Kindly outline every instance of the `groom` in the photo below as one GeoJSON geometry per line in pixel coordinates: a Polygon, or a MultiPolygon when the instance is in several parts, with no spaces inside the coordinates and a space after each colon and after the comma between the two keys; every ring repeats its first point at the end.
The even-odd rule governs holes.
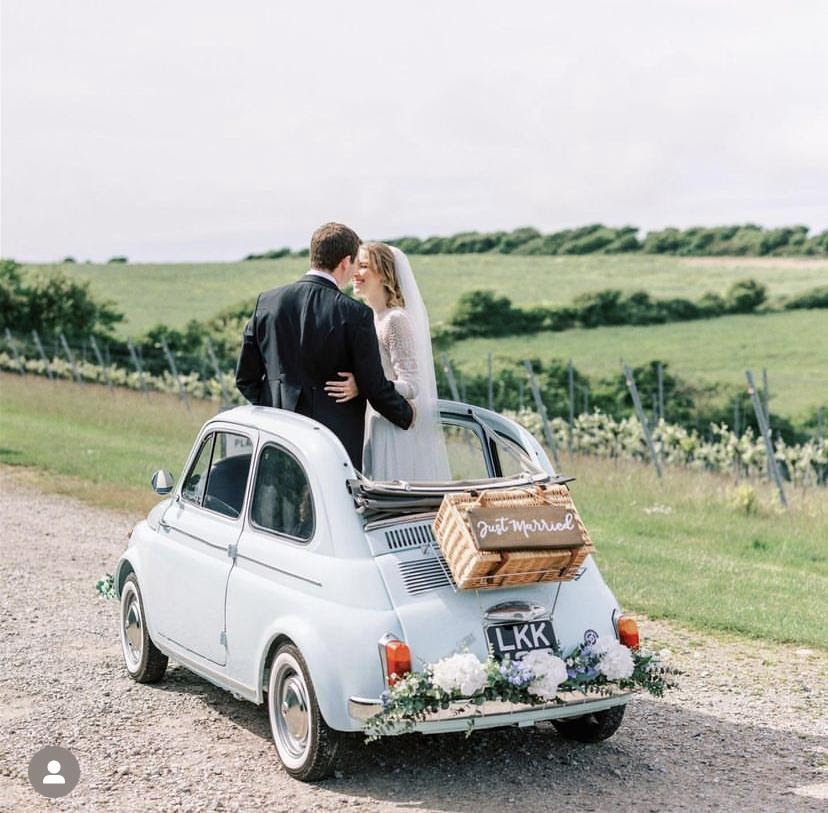
{"type": "Polygon", "coordinates": [[[236,383],[239,390],[252,404],[277,407],[308,416],[330,428],[342,442],[355,468],[361,471],[366,399],[376,411],[401,428],[407,429],[413,421],[413,408],[396,390],[383,373],[371,309],[341,293],[356,269],[360,240],[354,231],[342,224],[326,223],[313,233],[310,250],[310,270],[298,281],[260,294],[252,316],[244,330],[242,346],[236,369],[236,383]],[[352,371],[359,391],[358,397],[344,403],[338,403],[324,391],[325,382],[336,379],[340,371],[352,371]]]}

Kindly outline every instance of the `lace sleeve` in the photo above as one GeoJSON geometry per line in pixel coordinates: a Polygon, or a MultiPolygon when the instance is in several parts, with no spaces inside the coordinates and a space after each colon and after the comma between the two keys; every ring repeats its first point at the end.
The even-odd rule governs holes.
{"type": "Polygon", "coordinates": [[[388,315],[386,337],[390,360],[394,375],[393,383],[395,388],[400,395],[409,400],[414,399],[418,393],[418,369],[416,357],[416,344],[412,325],[407,315],[401,311],[392,313],[388,315]]]}

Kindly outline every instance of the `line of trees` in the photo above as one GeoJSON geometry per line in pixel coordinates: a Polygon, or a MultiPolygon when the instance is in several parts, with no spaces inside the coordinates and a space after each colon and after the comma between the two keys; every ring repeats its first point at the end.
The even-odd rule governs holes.
{"type": "Polygon", "coordinates": [[[515,307],[509,298],[488,290],[474,290],[461,295],[450,315],[448,325],[435,325],[432,338],[438,347],[445,348],[452,342],[475,337],[494,337],[525,334],[543,331],[561,331],[576,327],[587,328],[617,325],[646,325],[717,317],[726,315],[773,311],[783,309],[828,308],[828,286],[821,286],[784,300],[777,307],[767,304],[767,287],[752,278],[734,282],[724,296],[709,291],[696,301],[684,298],[654,299],[645,291],[624,292],[617,289],[606,289],[581,294],[568,306],[557,307],[541,305],[525,308],[515,307]]]}
{"type": "MultiPolygon", "coordinates": [[[[469,231],[447,236],[432,236],[425,238],[405,236],[384,241],[412,255],[499,253],[532,256],[639,253],[686,256],[828,256],[828,229],[809,236],[809,228],[803,225],[769,228],[751,224],[680,229],[671,227],[642,234],[640,229],[634,226],[612,227],[597,223],[576,228],[561,230],[545,234],[532,227],[523,227],[508,231],[479,232],[469,231]]],[[[307,256],[307,249],[295,252],[283,248],[264,252],[247,254],[244,260],[275,259],[287,256],[307,256]]]]}
{"type": "Polygon", "coordinates": [[[591,225],[544,234],[533,228],[526,227],[507,232],[465,232],[446,237],[404,237],[388,241],[409,254],[452,254],[492,252],[521,255],[564,255],[640,253],[685,256],[828,256],[828,230],[809,236],[808,226],[795,226],[767,229],[755,224],[680,229],[670,228],[648,232],[641,238],[639,228],[632,226],[616,228],[600,224],[591,225]]]}

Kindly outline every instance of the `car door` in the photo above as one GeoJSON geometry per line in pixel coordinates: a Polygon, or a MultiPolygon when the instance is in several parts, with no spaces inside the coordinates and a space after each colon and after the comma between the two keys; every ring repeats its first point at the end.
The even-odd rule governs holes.
{"type": "Polygon", "coordinates": [[[160,633],[178,646],[220,665],[226,664],[225,599],[228,578],[235,561],[235,547],[241,532],[252,455],[257,441],[257,433],[252,430],[212,428],[204,436],[175,498],[159,525],[165,544],[163,548],[163,566],[157,574],[162,586],[155,599],[158,606],[157,623],[160,633]]]}
{"type": "Polygon", "coordinates": [[[295,449],[287,441],[262,434],[247,512],[248,524],[239,544],[237,564],[231,573],[227,595],[227,637],[232,650],[232,659],[228,666],[228,675],[247,685],[253,685],[263,644],[262,635],[278,617],[297,613],[306,618],[310,617],[321,587],[320,572],[330,553],[322,552],[328,537],[327,524],[319,520],[319,490],[312,485],[312,478],[295,449]]]}

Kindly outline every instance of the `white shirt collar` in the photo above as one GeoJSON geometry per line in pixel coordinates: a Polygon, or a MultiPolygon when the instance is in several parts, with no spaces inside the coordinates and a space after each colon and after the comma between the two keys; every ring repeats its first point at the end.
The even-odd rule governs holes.
{"type": "Polygon", "coordinates": [[[339,287],[334,276],[329,272],[325,270],[311,269],[305,273],[308,275],[317,276],[330,281],[339,287]]]}

